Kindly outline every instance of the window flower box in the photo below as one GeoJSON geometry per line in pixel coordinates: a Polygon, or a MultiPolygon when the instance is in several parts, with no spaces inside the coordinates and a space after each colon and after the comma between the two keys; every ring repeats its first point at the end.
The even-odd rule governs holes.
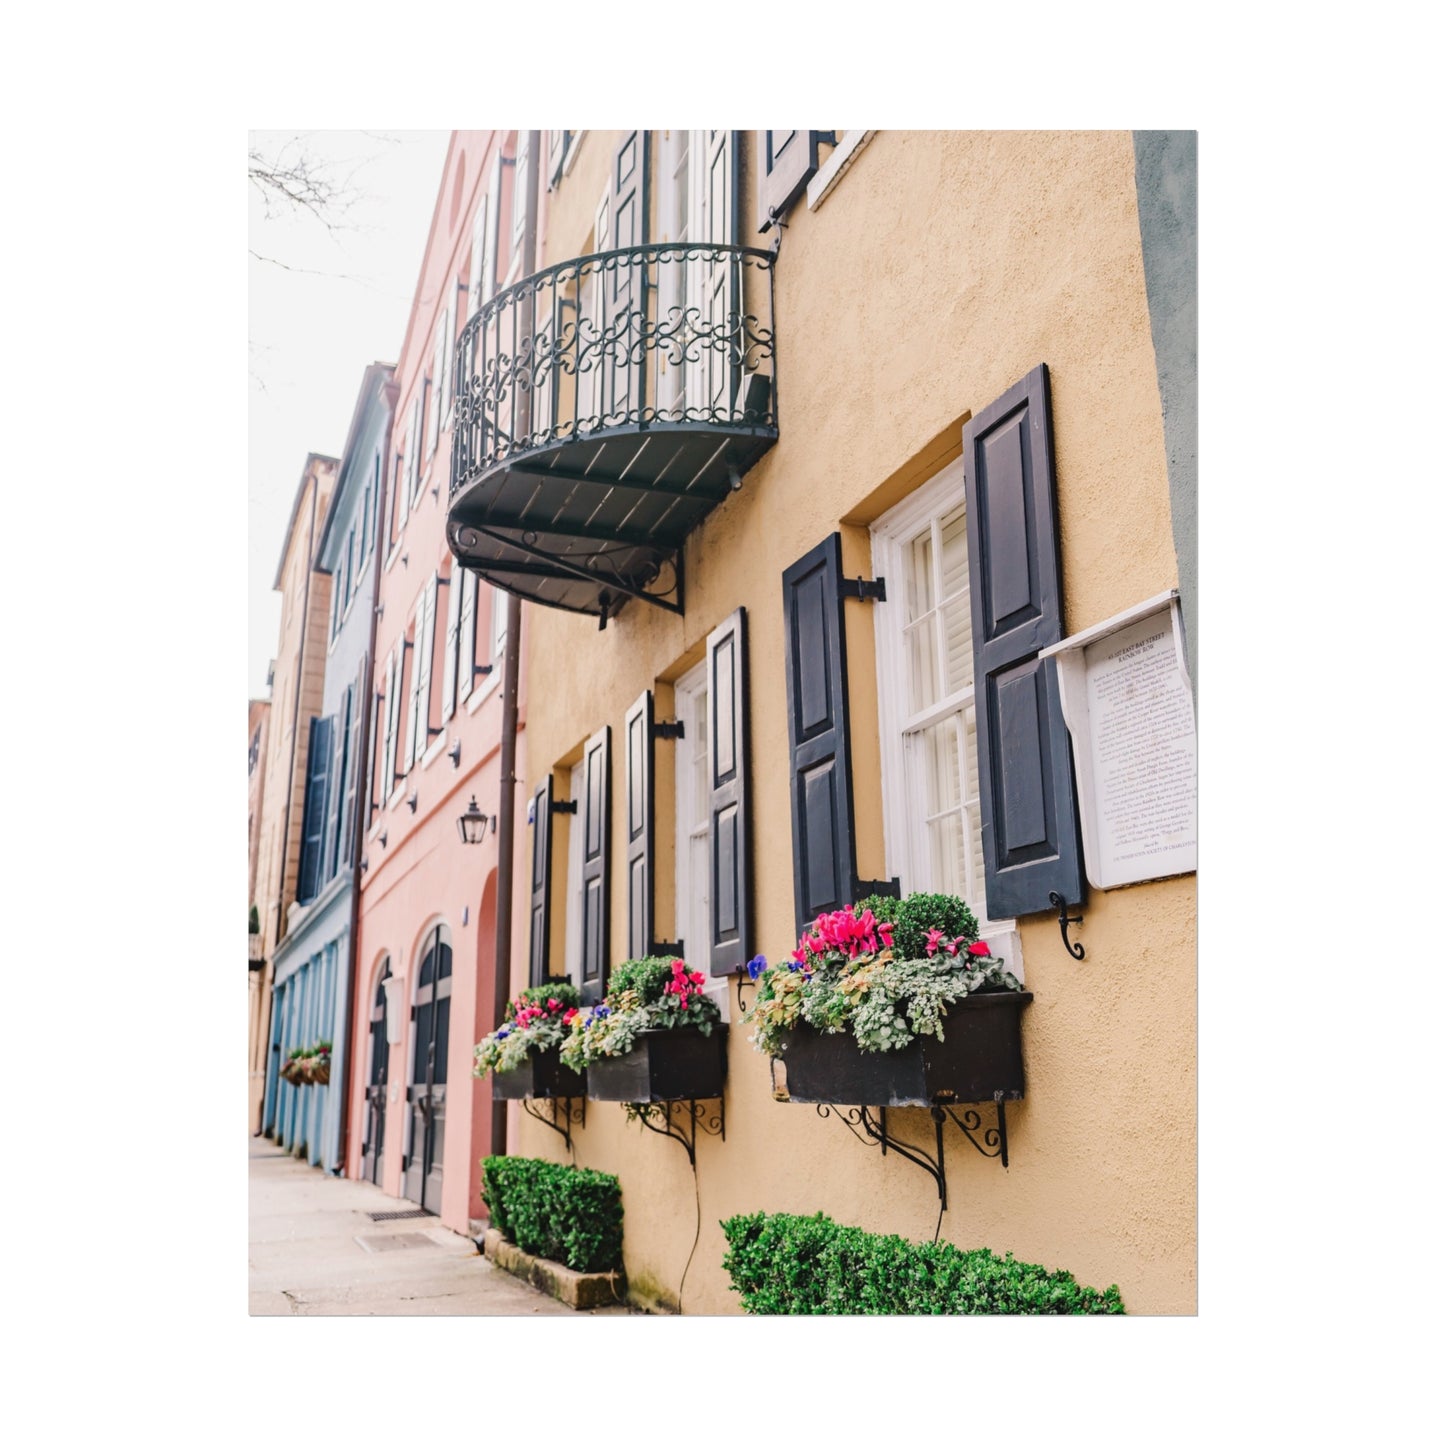
{"type": "Polygon", "coordinates": [[[503,1023],[479,1042],[474,1051],[474,1078],[492,1077],[494,1099],[515,1100],[530,1098],[585,1098],[585,1073],[560,1064],[560,1047],[578,1010],[578,992],[566,979],[553,979],[524,991],[507,1005],[503,1023]]]}
{"type": "Polygon", "coordinates": [[[526,1098],[581,1098],[587,1095],[587,1070],[577,1072],[561,1063],[558,1046],[530,1052],[520,1065],[504,1071],[493,1071],[492,1076],[493,1099],[518,1100],[526,1098]]]}
{"type": "Polygon", "coordinates": [[[726,1076],[727,1025],[715,1023],[708,1035],[695,1027],[648,1029],[638,1034],[632,1047],[626,1054],[594,1060],[586,1071],[588,1098],[595,1100],[640,1104],[721,1097],[726,1076]]]}
{"type": "Polygon", "coordinates": [[[791,1102],[899,1107],[932,1105],[938,1103],[1019,1100],[1025,1096],[1021,1041],[1021,1011],[1034,997],[1028,991],[978,992],[948,1008],[942,1040],[920,1034],[904,1047],[877,1053],[860,1049],[850,1032],[822,1033],[803,1025],[793,1030],[781,1057],[786,1069],[787,1096],[791,1102]]]}

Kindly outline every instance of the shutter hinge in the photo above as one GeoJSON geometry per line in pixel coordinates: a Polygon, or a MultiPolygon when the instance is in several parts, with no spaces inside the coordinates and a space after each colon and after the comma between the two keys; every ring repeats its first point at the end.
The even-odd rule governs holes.
{"type": "Polygon", "coordinates": [[[867,601],[887,601],[885,578],[867,580],[859,577],[854,579],[841,578],[839,583],[840,595],[845,598],[867,601]]]}
{"type": "Polygon", "coordinates": [[[663,739],[683,739],[685,735],[683,721],[671,721],[669,722],[657,722],[654,726],[654,736],[663,739]]]}
{"type": "Polygon", "coordinates": [[[490,675],[494,669],[494,664],[490,663],[486,664],[474,664],[473,669],[473,677],[490,675]]]}
{"type": "Polygon", "coordinates": [[[578,804],[576,799],[567,801],[561,801],[553,800],[550,805],[550,810],[552,814],[562,813],[576,815],[578,811],[578,804]]]}

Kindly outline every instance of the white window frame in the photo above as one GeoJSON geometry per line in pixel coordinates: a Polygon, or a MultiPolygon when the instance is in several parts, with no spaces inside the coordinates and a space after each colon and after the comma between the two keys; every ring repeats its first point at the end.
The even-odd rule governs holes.
{"type": "Polygon", "coordinates": [[[445,307],[438,316],[434,330],[431,366],[427,381],[425,428],[425,461],[429,464],[435,453],[442,427],[442,375],[444,363],[445,329],[445,307]]]}
{"type": "MultiPolygon", "coordinates": [[[[904,639],[907,617],[908,546],[922,530],[956,511],[964,502],[964,464],[959,457],[880,518],[870,527],[874,575],[887,581],[888,601],[874,603],[886,870],[900,879],[904,896],[916,891],[940,891],[928,876],[922,825],[914,814],[905,757],[905,700],[909,694],[909,654],[904,639]]],[[[977,896],[967,900],[979,920],[980,936],[989,942],[992,952],[1022,980],[1022,958],[1015,919],[989,919],[983,877],[973,884],[977,896]]],[[[943,698],[925,717],[941,719],[952,710],[943,698]]]]}
{"type": "Polygon", "coordinates": [[[495,674],[500,674],[507,633],[505,622],[507,593],[502,589],[492,586],[490,630],[491,630],[491,659],[495,674]]]}
{"type": "Polygon", "coordinates": [[[708,807],[706,797],[697,798],[690,782],[700,759],[706,760],[708,747],[707,666],[706,658],[674,683],[674,714],[683,727],[682,736],[676,740],[674,783],[675,925],[674,936],[682,938],[687,967],[710,976],[703,992],[719,1006],[724,1021],[728,1021],[730,993],[727,976],[711,978],[707,950],[710,934],[711,899],[709,892],[711,868],[708,807]],[[704,841],[701,879],[693,865],[692,840],[700,834],[704,841]]]}
{"type": "Polygon", "coordinates": [[[530,154],[529,145],[530,131],[518,131],[515,152],[515,167],[513,176],[511,242],[514,252],[519,252],[525,223],[526,198],[527,190],[530,185],[530,170],[533,159],[530,154]]]}

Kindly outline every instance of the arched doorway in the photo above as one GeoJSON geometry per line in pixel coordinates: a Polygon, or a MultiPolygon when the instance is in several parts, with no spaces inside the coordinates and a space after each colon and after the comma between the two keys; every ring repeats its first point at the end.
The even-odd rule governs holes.
{"type": "Polygon", "coordinates": [[[412,1011],[412,1061],[407,1091],[410,1131],[410,1149],[405,1166],[403,1195],[431,1213],[440,1212],[448,1045],[452,976],[452,950],[443,925],[438,925],[427,934],[412,1011]]]}
{"type": "Polygon", "coordinates": [[[370,1014],[369,1033],[369,1061],[365,1097],[366,1118],[360,1177],[380,1186],[385,1133],[386,1101],[389,1066],[389,1049],[387,1038],[385,983],[392,977],[389,959],[384,962],[379,975],[370,1014]]]}

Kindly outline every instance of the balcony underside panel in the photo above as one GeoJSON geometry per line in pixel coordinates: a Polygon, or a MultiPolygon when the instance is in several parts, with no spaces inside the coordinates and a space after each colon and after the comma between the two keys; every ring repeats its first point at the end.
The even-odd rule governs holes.
{"type": "Polygon", "coordinates": [[[449,510],[448,535],[452,549],[466,566],[494,584],[540,604],[606,617],[631,596],[680,612],[682,604],[680,553],[686,540],[776,438],[771,429],[757,436],[693,426],[574,440],[512,460],[457,493],[449,510]]]}

